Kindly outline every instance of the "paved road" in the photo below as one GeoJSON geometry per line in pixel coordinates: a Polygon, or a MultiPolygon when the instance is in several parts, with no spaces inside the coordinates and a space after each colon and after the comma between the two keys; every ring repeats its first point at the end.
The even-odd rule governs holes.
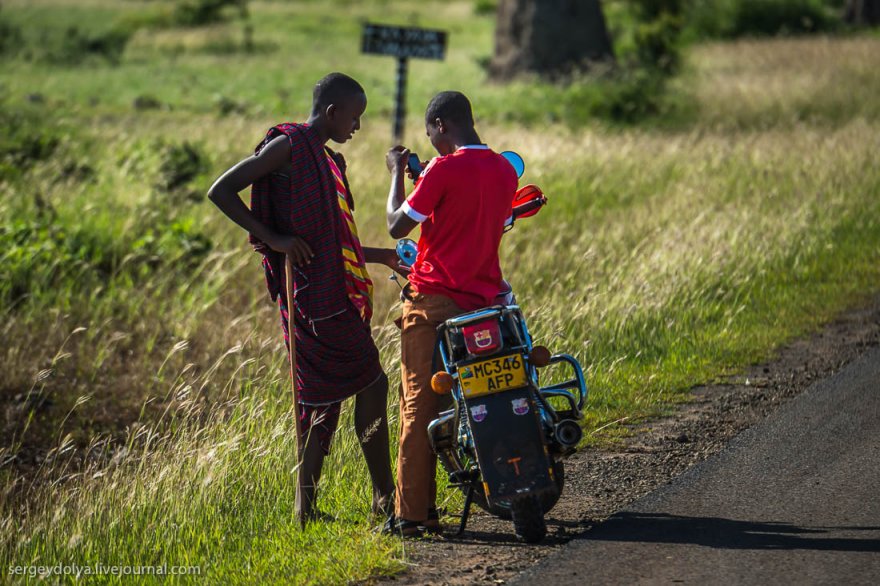
{"type": "Polygon", "coordinates": [[[834,376],[816,384],[752,428],[735,438],[726,449],[568,544],[565,548],[509,583],[514,584],[670,584],[880,584],[880,349],[875,348],[834,376]]]}

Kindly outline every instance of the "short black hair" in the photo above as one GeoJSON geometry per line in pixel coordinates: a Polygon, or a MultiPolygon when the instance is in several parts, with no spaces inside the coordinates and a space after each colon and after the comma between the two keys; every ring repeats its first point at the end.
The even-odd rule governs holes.
{"type": "Polygon", "coordinates": [[[436,118],[466,127],[474,127],[474,120],[471,105],[468,99],[463,93],[456,91],[443,91],[434,96],[429,103],[426,109],[425,117],[426,123],[434,124],[436,118]]]}
{"type": "Polygon", "coordinates": [[[355,80],[351,77],[343,73],[335,72],[327,75],[317,82],[313,91],[313,111],[317,111],[326,107],[332,104],[338,104],[341,100],[353,95],[365,94],[363,87],[355,80]]]}

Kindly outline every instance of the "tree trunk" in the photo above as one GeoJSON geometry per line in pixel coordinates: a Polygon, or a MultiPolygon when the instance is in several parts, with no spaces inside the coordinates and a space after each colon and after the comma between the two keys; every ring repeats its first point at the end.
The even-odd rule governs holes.
{"type": "Polygon", "coordinates": [[[547,77],[563,75],[574,70],[587,68],[591,62],[613,60],[613,52],[604,17],[599,0],[501,0],[498,6],[494,56],[490,64],[490,75],[496,79],[508,79],[520,73],[531,72],[547,77]]]}
{"type": "Polygon", "coordinates": [[[848,0],[846,6],[845,17],[845,21],[850,24],[875,26],[880,25],[880,0],[848,0]]]}

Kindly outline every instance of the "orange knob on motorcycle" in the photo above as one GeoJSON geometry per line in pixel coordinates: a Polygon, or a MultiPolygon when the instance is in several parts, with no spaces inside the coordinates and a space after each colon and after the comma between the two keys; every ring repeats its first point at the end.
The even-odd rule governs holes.
{"type": "Polygon", "coordinates": [[[442,371],[434,374],[431,380],[431,387],[434,392],[441,395],[448,393],[453,386],[454,382],[452,375],[447,372],[442,372],[442,371]]]}
{"type": "Polygon", "coordinates": [[[550,351],[545,346],[534,346],[529,355],[529,359],[532,364],[537,367],[545,367],[550,363],[551,355],[550,351]]]}

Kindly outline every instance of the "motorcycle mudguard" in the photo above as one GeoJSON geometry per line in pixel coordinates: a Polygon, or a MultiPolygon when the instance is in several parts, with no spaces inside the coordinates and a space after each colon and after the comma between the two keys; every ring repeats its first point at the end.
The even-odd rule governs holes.
{"type": "Polygon", "coordinates": [[[491,504],[521,496],[537,494],[552,490],[557,490],[537,408],[528,387],[516,389],[466,400],[467,413],[486,496],[491,504]]]}

